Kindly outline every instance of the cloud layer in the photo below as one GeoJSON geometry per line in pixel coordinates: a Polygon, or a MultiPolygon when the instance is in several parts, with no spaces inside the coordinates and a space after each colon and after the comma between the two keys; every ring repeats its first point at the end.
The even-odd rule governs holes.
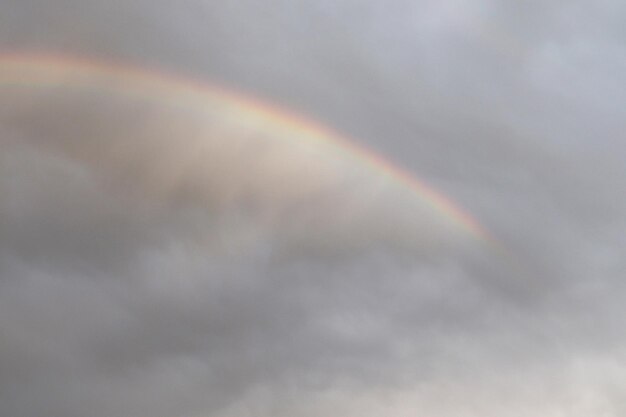
{"type": "Polygon", "coordinates": [[[476,216],[499,241],[497,248],[477,239],[414,193],[336,147],[232,105],[223,97],[144,85],[135,78],[60,65],[54,83],[44,61],[27,65],[22,84],[4,63],[0,75],[0,414],[61,417],[174,416],[182,417],[431,415],[436,416],[622,416],[626,411],[626,356],[623,327],[624,169],[623,164],[624,34],[620,2],[534,2],[393,1],[393,6],[349,1],[158,3],[8,1],[0,9],[0,37],[3,50],[36,50],[138,64],[235,86],[320,120],[384,154],[453,197],[476,216]]]}

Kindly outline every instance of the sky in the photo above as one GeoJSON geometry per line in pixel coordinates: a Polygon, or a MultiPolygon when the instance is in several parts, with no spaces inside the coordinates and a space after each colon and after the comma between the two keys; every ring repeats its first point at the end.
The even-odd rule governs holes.
{"type": "Polygon", "coordinates": [[[63,417],[208,417],[431,416],[435,417],[622,416],[626,414],[625,250],[626,168],[623,163],[626,89],[626,6],[620,1],[327,1],[182,1],[4,0],[0,8],[0,415],[63,417]]]}

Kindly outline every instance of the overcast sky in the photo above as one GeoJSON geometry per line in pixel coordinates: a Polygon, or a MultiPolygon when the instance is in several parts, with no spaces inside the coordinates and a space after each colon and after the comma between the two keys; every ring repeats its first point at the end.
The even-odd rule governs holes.
{"type": "Polygon", "coordinates": [[[93,417],[241,417],[398,416],[609,417],[626,415],[626,290],[624,286],[626,235],[626,140],[626,4],[616,0],[525,1],[393,0],[387,2],[312,0],[175,1],[5,0],[0,4],[0,258],[0,416],[93,417]],[[404,184],[330,143],[320,144],[306,131],[254,116],[254,110],[213,95],[197,96],[179,85],[143,84],[131,76],[72,66],[77,58],[163,71],[242,92],[324,125],[379,155],[448,197],[490,232],[491,242],[473,233],[404,184]],[[50,83],[50,67],[32,58],[20,84],[5,58],[20,51],[74,58],[56,67],[62,77],[50,83]]]}

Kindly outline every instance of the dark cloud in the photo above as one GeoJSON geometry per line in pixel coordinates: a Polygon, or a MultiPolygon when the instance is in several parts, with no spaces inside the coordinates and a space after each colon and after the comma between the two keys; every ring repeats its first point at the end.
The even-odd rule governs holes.
{"type": "MultiPolygon", "coordinates": [[[[186,2],[166,3],[5,1],[0,8],[0,45],[5,51],[37,50],[140,65],[236,87],[317,119],[396,161],[467,208],[494,235],[494,244],[470,235],[419,196],[331,145],[312,142],[305,131],[287,129],[232,109],[222,99],[132,82],[134,94],[124,94],[129,78],[65,67],[56,82],[15,85],[0,65],[0,414],[61,417],[145,415],[199,417],[362,415],[483,416],[624,415],[626,383],[623,326],[624,169],[623,164],[624,33],[619,2],[528,2],[396,1],[393,5],[356,2],[186,2]]],[[[47,76],[40,60],[24,78],[47,76]]]]}

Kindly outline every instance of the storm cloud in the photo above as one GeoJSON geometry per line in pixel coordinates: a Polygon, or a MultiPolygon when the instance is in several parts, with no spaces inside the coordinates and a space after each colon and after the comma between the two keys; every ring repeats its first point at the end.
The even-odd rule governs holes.
{"type": "Polygon", "coordinates": [[[626,355],[624,333],[625,170],[622,159],[626,84],[624,8],[619,2],[395,1],[384,3],[344,1],[188,2],[6,1],[0,7],[0,46],[5,53],[0,65],[0,414],[61,417],[174,416],[181,417],[430,415],[435,416],[622,416],[626,411],[626,355]],[[216,84],[280,106],[338,132],[391,161],[455,201],[489,232],[487,240],[392,175],[314,129],[272,118],[258,107],[198,86],[216,84]],[[149,74],[174,73],[178,81],[149,74]]]}

